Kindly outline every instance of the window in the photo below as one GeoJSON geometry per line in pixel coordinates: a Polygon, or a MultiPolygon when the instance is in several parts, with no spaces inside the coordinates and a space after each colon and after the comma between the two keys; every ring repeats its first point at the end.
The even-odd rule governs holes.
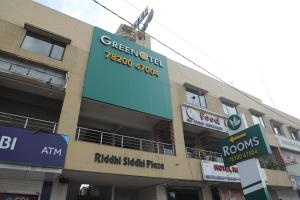
{"type": "Polygon", "coordinates": [[[291,135],[291,138],[294,140],[296,140],[300,141],[300,139],[299,130],[293,128],[289,128],[289,131],[291,135]]]}
{"type": "Polygon", "coordinates": [[[188,90],[186,91],[187,103],[192,104],[198,106],[205,107],[205,108],[207,107],[206,102],[205,96],[199,93],[200,92],[191,91],[193,90],[188,90]]]}
{"type": "Polygon", "coordinates": [[[64,53],[66,45],[63,43],[50,39],[32,32],[28,31],[26,34],[22,44],[21,43],[21,48],[28,50],[34,53],[52,58],[58,60],[62,60],[63,58],[64,53]]]}
{"type": "Polygon", "coordinates": [[[277,122],[271,121],[271,125],[273,130],[273,133],[277,135],[282,135],[283,136],[284,135],[281,127],[282,125],[281,124],[277,122]]]}
{"type": "Polygon", "coordinates": [[[261,115],[252,114],[253,125],[254,124],[259,124],[265,128],[265,125],[263,119],[261,115]]]}
{"type": "Polygon", "coordinates": [[[231,105],[224,103],[222,103],[223,110],[225,115],[230,116],[236,114],[237,114],[236,106],[231,105]]]}

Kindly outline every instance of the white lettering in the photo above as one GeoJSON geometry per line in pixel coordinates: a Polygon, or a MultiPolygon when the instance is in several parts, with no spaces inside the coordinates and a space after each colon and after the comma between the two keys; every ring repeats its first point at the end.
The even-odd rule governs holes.
{"type": "Polygon", "coordinates": [[[0,149],[9,149],[10,147],[10,150],[14,150],[17,140],[17,139],[15,136],[12,140],[12,138],[8,136],[2,136],[0,140],[0,149]]]}
{"type": "Polygon", "coordinates": [[[118,49],[118,43],[115,41],[113,41],[112,44],[112,48],[118,49]]]}
{"type": "Polygon", "coordinates": [[[125,53],[130,54],[130,48],[127,46],[125,46],[125,53]]]}
{"type": "Polygon", "coordinates": [[[255,146],[258,146],[259,144],[259,142],[258,137],[253,137],[253,141],[255,146]]]}
{"type": "Polygon", "coordinates": [[[138,52],[137,52],[133,49],[131,49],[131,54],[135,56],[136,57],[138,57],[138,52]]]}
{"type": "Polygon", "coordinates": [[[103,35],[104,36],[101,36],[100,40],[103,44],[107,45],[111,45],[111,38],[107,36],[103,35]]]}
{"type": "Polygon", "coordinates": [[[51,155],[53,156],[57,156],[55,155],[61,156],[62,152],[62,149],[57,149],[53,147],[49,147],[45,146],[42,151],[41,154],[51,155]]]}
{"type": "Polygon", "coordinates": [[[246,150],[248,147],[253,147],[253,143],[251,139],[250,138],[248,142],[246,141],[244,141],[245,143],[246,150]]]}
{"type": "Polygon", "coordinates": [[[41,153],[41,154],[46,153],[48,155],[47,147],[44,147],[44,148],[41,153]]]}
{"type": "Polygon", "coordinates": [[[237,147],[233,145],[234,146],[230,146],[229,150],[231,151],[229,152],[233,154],[237,152],[237,147]]]}
{"type": "MultiPolygon", "coordinates": [[[[100,42],[105,45],[118,50],[127,54],[129,54],[133,56],[138,57],[140,52],[129,47],[124,45],[125,44],[118,43],[117,41],[113,41],[109,36],[103,35],[100,38],[100,42]]],[[[160,59],[156,58],[153,57],[148,55],[147,59],[143,59],[146,60],[147,60],[151,63],[160,67],[163,67],[162,61],[160,59]]]]}
{"type": "Polygon", "coordinates": [[[230,155],[228,151],[228,146],[224,146],[223,149],[224,156],[228,155],[229,156],[230,155]]]}
{"type": "Polygon", "coordinates": [[[237,144],[237,148],[239,151],[243,151],[245,148],[245,147],[244,143],[241,142],[237,144]]]}
{"type": "Polygon", "coordinates": [[[14,138],[11,144],[11,148],[9,149],[14,150],[17,140],[17,138],[14,138]]]}
{"type": "Polygon", "coordinates": [[[54,151],[54,155],[58,155],[61,156],[61,151],[63,150],[59,149],[56,149],[55,147],[54,151]]]}

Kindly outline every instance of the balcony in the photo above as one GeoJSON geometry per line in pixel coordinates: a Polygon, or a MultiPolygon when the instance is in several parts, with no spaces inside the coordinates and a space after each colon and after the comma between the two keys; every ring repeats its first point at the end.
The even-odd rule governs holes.
{"type": "Polygon", "coordinates": [[[284,164],[272,159],[268,159],[260,158],[259,161],[262,168],[275,170],[286,171],[286,166],[284,164]]]}
{"type": "Polygon", "coordinates": [[[59,70],[38,64],[29,61],[25,61],[19,58],[11,57],[6,55],[0,54],[0,73],[7,77],[12,77],[13,79],[17,79],[22,80],[26,82],[34,81],[33,83],[37,84],[61,91],[64,91],[67,83],[67,73],[59,70]]]}
{"type": "MultiPolygon", "coordinates": [[[[222,154],[217,152],[210,151],[199,149],[194,148],[186,147],[186,157],[188,158],[192,158],[201,160],[205,160],[223,163],[222,154]]],[[[284,164],[279,162],[271,156],[272,157],[264,158],[260,158],[259,161],[262,168],[275,170],[286,171],[286,168],[284,164]]]]}
{"type": "Polygon", "coordinates": [[[8,113],[0,112],[0,124],[3,125],[11,126],[15,127],[28,129],[36,131],[42,131],[50,133],[56,133],[58,123],[44,120],[32,118],[24,116],[12,114],[8,113]]]}
{"type": "Polygon", "coordinates": [[[202,160],[206,160],[210,161],[219,162],[223,163],[223,161],[221,153],[210,151],[199,149],[194,148],[186,147],[186,157],[188,158],[192,158],[202,160]]]}
{"type": "Polygon", "coordinates": [[[107,132],[99,130],[91,129],[83,127],[78,127],[77,130],[76,136],[76,140],[97,143],[103,145],[108,145],[117,147],[149,152],[166,155],[175,155],[174,146],[171,144],[164,143],[138,138],[107,132]]]}

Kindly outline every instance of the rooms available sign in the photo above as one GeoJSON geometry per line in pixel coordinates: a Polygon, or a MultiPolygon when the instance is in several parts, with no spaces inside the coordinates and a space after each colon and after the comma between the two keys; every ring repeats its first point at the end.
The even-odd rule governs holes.
{"type": "Polygon", "coordinates": [[[271,150],[266,138],[265,134],[263,132],[262,128],[258,124],[243,130],[224,139],[220,143],[223,158],[225,166],[230,166],[242,161],[246,160],[266,154],[271,154],[271,150]]]}

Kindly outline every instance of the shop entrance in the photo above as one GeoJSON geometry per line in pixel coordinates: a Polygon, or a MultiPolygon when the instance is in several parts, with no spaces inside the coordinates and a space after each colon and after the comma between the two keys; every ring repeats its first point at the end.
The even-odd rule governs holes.
{"type": "Polygon", "coordinates": [[[66,170],[64,172],[64,179],[68,180],[67,195],[66,200],[146,200],[156,200],[158,195],[162,199],[167,199],[167,195],[163,185],[172,180],[168,179],[156,178],[151,177],[133,176],[113,174],[108,174],[87,172],[66,170]]]}
{"type": "Polygon", "coordinates": [[[168,200],[199,200],[199,192],[198,190],[184,189],[177,189],[175,190],[168,190],[168,200]]]}

